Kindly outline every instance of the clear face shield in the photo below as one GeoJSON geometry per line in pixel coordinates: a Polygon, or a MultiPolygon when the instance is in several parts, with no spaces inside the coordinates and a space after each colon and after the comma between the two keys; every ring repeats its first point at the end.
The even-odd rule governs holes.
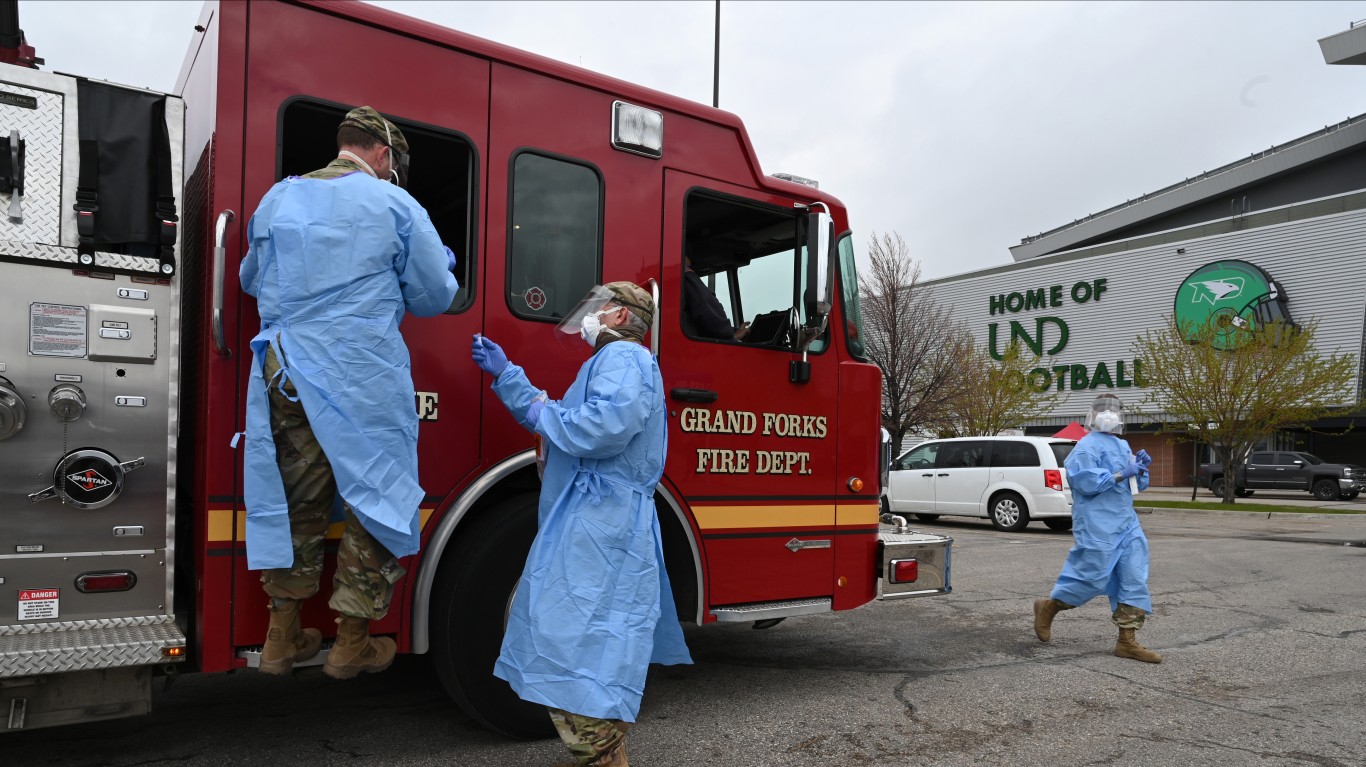
{"type": "MultiPolygon", "coordinates": [[[[575,307],[567,314],[557,327],[561,333],[571,336],[580,336],[584,333],[585,319],[590,317],[597,319],[609,305],[614,302],[615,296],[610,290],[601,285],[595,285],[575,307]]],[[[589,324],[593,324],[590,319],[589,324]]]]}
{"type": "Polygon", "coordinates": [[[1106,394],[1097,397],[1094,401],[1086,419],[1085,426],[1089,431],[1098,431],[1117,435],[1123,433],[1124,424],[1123,405],[1115,395],[1106,394]]]}

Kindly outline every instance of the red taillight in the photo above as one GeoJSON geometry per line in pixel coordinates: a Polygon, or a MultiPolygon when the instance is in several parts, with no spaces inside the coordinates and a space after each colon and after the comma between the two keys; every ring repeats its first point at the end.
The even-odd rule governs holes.
{"type": "Polygon", "coordinates": [[[126,591],[132,589],[136,582],[136,577],[132,572],[124,571],[108,572],[86,573],[77,577],[75,581],[76,588],[83,593],[126,591]]]}
{"type": "Polygon", "coordinates": [[[894,583],[910,583],[918,580],[918,564],[917,559],[892,560],[891,564],[891,581],[894,583]]]}
{"type": "Polygon", "coordinates": [[[1044,482],[1045,486],[1052,490],[1059,491],[1063,491],[1062,474],[1061,470],[1051,469],[1053,470],[1046,469],[1044,472],[1044,482]]]}

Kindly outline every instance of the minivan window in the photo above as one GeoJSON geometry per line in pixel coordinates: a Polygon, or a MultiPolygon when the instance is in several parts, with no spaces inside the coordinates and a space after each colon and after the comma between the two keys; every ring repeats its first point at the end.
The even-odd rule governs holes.
{"type": "Polygon", "coordinates": [[[1001,441],[994,444],[992,452],[991,465],[995,467],[1036,467],[1041,465],[1038,453],[1033,443],[1014,441],[1001,441]]]}
{"type": "Polygon", "coordinates": [[[1050,447],[1055,457],[1057,465],[1062,466],[1076,444],[1075,442],[1059,442],[1055,443],[1050,443],[1050,447]]]}
{"type": "Polygon", "coordinates": [[[972,441],[970,442],[948,442],[943,444],[939,452],[936,468],[960,468],[983,467],[987,466],[988,450],[990,443],[983,441],[972,441]]]}
{"type": "Polygon", "coordinates": [[[910,469],[921,469],[934,468],[937,454],[940,445],[936,443],[919,446],[901,457],[897,462],[897,468],[901,470],[910,469]]]}

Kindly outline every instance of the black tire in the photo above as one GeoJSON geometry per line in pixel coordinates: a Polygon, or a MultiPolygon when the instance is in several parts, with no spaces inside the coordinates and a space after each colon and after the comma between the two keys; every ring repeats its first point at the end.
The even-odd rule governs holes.
{"type": "Polygon", "coordinates": [[[1070,530],[1073,525],[1073,521],[1071,517],[1065,518],[1049,518],[1043,520],[1044,524],[1051,530],[1063,531],[1070,530]]]}
{"type": "Polygon", "coordinates": [[[1213,495],[1222,498],[1224,495],[1224,479],[1221,477],[1213,479],[1210,485],[1210,490],[1213,495]]]}
{"type": "Polygon", "coordinates": [[[1254,495],[1255,491],[1251,490],[1239,489],[1235,489],[1235,495],[1238,497],[1250,497],[1254,495]]]}
{"type": "Polygon", "coordinates": [[[992,523],[998,530],[1009,532],[1016,532],[1024,529],[1029,521],[1028,509],[1023,500],[1017,493],[1006,491],[998,494],[990,500],[989,516],[992,523]]]}
{"type": "Polygon", "coordinates": [[[941,515],[937,514],[931,514],[917,513],[913,515],[920,521],[931,522],[938,520],[941,515]]]}
{"type": "Polygon", "coordinates": [[[499,502],[469,528],[444,555],[433,588],[430,656],[443,685],[460,708],[476,721],[494,731],[513,738],[538,739],[556,735],[545,706],[521,701],[506,682],[491,675],[500,651],[507,610],[535,535],[538,497],[536,493],[522,493],[499,502]]]}
{"type": "Polygon", "coordinates": [[[891,513],[889,502],[889,500],[884,496],[880,498],[880,513],[885,515],[891,513]]]}
{"type": "Polygon", "coordinates": [[[1320,479],[1314,483],[1312,491],[1314,496],[1317,500],[1323,501],[1340,500],[1342,496],[1338,486],[1335,481],[1327,479],[1320,479]]]}

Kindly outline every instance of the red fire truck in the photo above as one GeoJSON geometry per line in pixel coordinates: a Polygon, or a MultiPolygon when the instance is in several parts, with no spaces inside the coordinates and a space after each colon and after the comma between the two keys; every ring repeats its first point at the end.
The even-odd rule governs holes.
{"type": "MultiPolygon", "coordinates": [[[[420,416],[423,552],[407,559],[391,613],[372,630],[395,636],[401,652],[426,654],[461,708],[494,730],[524,738],[547,733],[546,717],[491,676],[509,600],[534,531],[538,485],[532,438],[510,418],[468,356],[469,340],[477,331],[497,340],[554,396],[565,389],[588,350],[556,342],[555,323],[594,283],[625,279],[652,286],[659,308],[650,341],[663,371],[670,422],[668,462],[656,495],[666,561],[682,620],[699,624],[739,620],[765,627],[787,617],[856,608],[874,599],[939,594],[949,591],[949,538],[879,528],[879,491],[888,458],[879,422],[880,377],[862,349],[853,241],[842,204],[810,183],[763,174],[742,122],[724,112],[359,3],[295,0],[207,3],[172,96],[37,70],[11,2],[0,20],[0,100],[0,268],[0,720],[8,731],[146,712],[153,674],[235,671],[256,666],[268,618],[258,576],[246,569],[241,455],[231,439],[243,426],[250,337],[259,329],[255,304],[237,285],[247,219],[272,183],[328,163],[339,118],[355,105],[373,105],[402,127],[412,146],[411,190],[457,255],[460,291],[447,314],[404,322],[420,416]],[[735,327],[750,323],[744,339],[704,337],[683,309],[687,264],[713,289],[735,327]]],[[[304,625],[331,628],[323,594],[305,609],[304,625]]]]}

